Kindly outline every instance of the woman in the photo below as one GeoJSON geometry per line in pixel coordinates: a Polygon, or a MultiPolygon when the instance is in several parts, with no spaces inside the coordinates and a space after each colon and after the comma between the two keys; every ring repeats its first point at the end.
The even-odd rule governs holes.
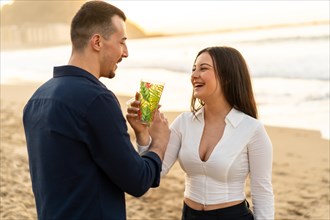
{"type": "MultiPolygon", "coordinates": [[[[184,203],[182,220],[190,219],[208,220],[217,219],[230,219],[241,220],[256,219],[269,220],[274,219],[274,200],[271,180],[272,174],[272,145],[263,125],[257,119],[257,110],[252,88],[250,76],[245,60],[236,49],[228,47],[210,47],[202,50],[198,53],[193,66],[191,78],[193,89],[191,104],[191,112],[184,112],[175,119],[171,126],[171,135],[162,166],[162,175],[166,174],[178,158],[182,168],[186,173],[185,180],[184,203]],[[249,208],[244,191],[247,176],[250,177],[253,208],[253,215],[249,208]]],[[[138,108],[130,107],[127,117],[136,134],[140,136],[139,149],[140,153],[148,148],[147,141],[148,135],[153,136],[152,126],[149,130],[138,125],[136,120],[131,120],[136,116],[138,108]]],[[[139,102],[135,101],[132,106],[138,107],[139,102]]]]}

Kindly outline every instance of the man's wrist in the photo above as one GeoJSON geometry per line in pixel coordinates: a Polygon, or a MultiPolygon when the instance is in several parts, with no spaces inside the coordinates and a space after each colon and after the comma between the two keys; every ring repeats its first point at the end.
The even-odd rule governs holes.
{"type": "Polygon", "coordinates": [[[165,149],[167,149],[160,144],[161,143],[152,142],[149,148],[149,151],[152,151],[156,153],[157,155],[158,153],[158,155],[163,162],[164,155],[165,153],[165,149]]]}
{"type": "Polygon", "coordinates": [[[149,148],[149,151],[151,151],[155,153],[159,156],[160,160],[163,161],[164,155],[165,154],[164,150],[160,147],[153,146],[149,148]]]}

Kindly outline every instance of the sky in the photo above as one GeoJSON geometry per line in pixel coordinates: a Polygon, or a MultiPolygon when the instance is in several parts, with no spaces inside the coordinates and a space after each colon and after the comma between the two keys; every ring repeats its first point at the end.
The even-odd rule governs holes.
{"type": "Polygon", "coordinates": [[[0,0],[0,7],[4,6],[3,5],[12,3],[12,0],[0,0]]]}
{"type": "MultiPolygon", "coordinates": [[[[265,26],[277,24],[283,24],[330,20],[329,10],[330,6],[330,1],[326,0],[312,1],[285,0],[267,1],[250,1],[246,0],[242,1],[231,1],[227,0],[209,1],[175,1],[171,0],[163,1],[110,0],[109,0],[108,2],[118,7],[124,11],[127,17],[141,28],[148,34],[177,34],[230,29],[235,29],[245,27],[265,26]]],[[[10,0],[0,0],[1,6],[13,2],[10,0]]]]}
{"type": "Polygon", "coordinates": [[[316,1],[237,1],[230,1],[226,0],[218,1],[135,1],[116,0],[118,1],[107,1],[123,10],[128,18],[142,28],[147,34],[159,33],[168,34],[187,33],[228,29],[234,29],[244,27],[266,26],[276,24],[281,24],[307,22],[325,20],[329,20],[329,10],[330,4],[328,0],[316,1]]]}

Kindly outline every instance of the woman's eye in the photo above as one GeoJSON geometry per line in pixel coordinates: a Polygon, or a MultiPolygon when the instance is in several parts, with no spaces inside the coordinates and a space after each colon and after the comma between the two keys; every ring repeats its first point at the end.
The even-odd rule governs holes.
{"type": "Polygon", "coordinates": [[[200,71],[205,71],[209,68],[205,67],[201,67],[197,68],[193,68],[192,71],[193,72],[197,70],[198,69],[200,71]]]}

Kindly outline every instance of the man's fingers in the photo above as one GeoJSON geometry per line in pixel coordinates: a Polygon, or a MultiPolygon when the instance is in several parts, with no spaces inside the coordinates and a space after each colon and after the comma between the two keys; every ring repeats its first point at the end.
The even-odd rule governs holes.
{"type": "Polygon", "coordinates": [[[159,120],[165,122],[167,125],[168,123],[168,121],[164,114],[157,110],[156,110],[154,114],[154,120],[159,120]]]}

